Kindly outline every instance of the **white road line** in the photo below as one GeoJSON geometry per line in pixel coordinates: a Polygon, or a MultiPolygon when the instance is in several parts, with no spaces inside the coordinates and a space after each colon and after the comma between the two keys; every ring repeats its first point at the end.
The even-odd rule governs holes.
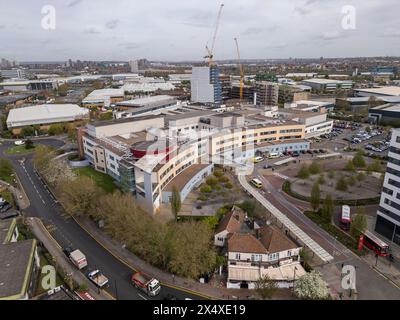
{"type": "Polygon", "coordinates": [[[147,298],[142,296],[142,295],[138,293],[138,297],[139,295],[142,299],[147,300],[149,300],[147,298]]]}

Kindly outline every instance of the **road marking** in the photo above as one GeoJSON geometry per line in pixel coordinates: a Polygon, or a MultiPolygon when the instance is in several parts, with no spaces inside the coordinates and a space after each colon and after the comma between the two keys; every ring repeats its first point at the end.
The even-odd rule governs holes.
{"type": "Polygon", "coordinates": [[[149,300],[147,298],[142,296],[142,295],[138,293],[138,297],[139,295],[142,299],[147,300],[149,300]]]}

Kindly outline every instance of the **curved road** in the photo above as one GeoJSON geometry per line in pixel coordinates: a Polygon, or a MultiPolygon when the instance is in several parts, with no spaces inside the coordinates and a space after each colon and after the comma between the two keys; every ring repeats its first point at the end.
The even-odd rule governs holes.
{"type": "MultiPolygon", "coordinates": [[[[14,144],[9,141],[3,141],[0,147],[0,155],[11,160],[15,171],[18,176],[26,194],[30,201],[30,206],[23,211],[26,216],[32,216],[40,218],[47,227],[52,235],[62,247],[70,246],[78,248],[84,252],[87,258],[89,265],[89,269],[99,268],[109,279],[110,286],[107,290],[111,295],[118,299],[130,300],[151,299],[160,300],[165,299],[167,295],[172,295],[181,300],[187,298],[200,300],[202,297],[169,287],[163,286],[160,294],[154,298],[150,298],[142,292],[133,287],[130,283],[130,277],[133,271],[128,267],[117,259],[100,245],[77,224],[74,220],[67,216],[62,214],[62,210],[50,195],[33,169],[32,155],[23,156],[15,155],[7,155],[3,152],[14,144]],[[22,165],[20,160],[24,157],[27,158],[22,165]]],[[[51,139],[41,139],[40,143],[58,148],[64,145],[62,141],[51,139]]]]}

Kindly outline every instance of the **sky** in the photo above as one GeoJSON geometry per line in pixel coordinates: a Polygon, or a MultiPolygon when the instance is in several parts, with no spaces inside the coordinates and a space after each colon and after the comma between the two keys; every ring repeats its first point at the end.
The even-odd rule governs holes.
{"type": "MultiPolygon", "coordinates": [[[[0,58],[14,59],[20,61],[63,61],[68,59],[95,60],[129,60],[139,58],[168,61],[201,60],[206,53],[205,45],[211,44],[217,15],[221,2],[217,0],[22,0],[14,1],[0,0],[0,58]],[[48,4],[54,8],[55,15],[50,16],[46,10],[48,4]]],[[[327,57],[392,56],[400,56],[400,0],[224,0],[224,6],[214,51],[215,60],[237,58],[234,36],[238,38],[242,59],[310,58],[327,57]],[[345,6],[352,6],[349,12],[345,6]]]]}

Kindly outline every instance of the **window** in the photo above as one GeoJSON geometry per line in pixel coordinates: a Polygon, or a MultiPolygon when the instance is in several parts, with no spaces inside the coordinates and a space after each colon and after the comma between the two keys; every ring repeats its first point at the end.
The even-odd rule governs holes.
{"type": "Polygon", "coordinates": [[[235,256],[235,258],[236,260],[240,260],[241,256],[240,253],[236,253],[235,256]]]}
{"type": "Polygon", "coordinates": [[[288,250],[287,252],[287,256],[290,257],[291,257],[292,253],[291,250],[288,250]]]}

